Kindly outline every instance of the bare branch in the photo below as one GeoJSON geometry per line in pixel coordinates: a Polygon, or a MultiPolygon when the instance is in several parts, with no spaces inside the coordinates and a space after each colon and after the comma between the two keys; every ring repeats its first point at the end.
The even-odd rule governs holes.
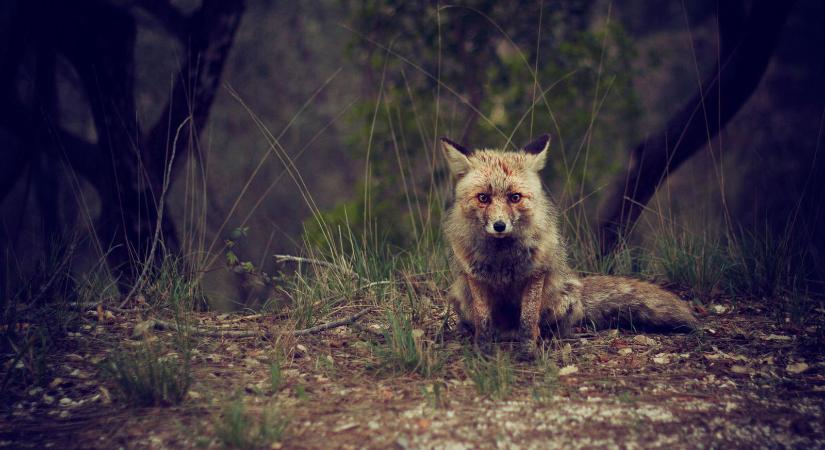
{"type": "Polygon", "coordinates": [[[169,2],[169,0],[139,0],[135,3],[147,12],[160,23],[167,32],[177,37],[180,41],[185,43],[189,34],[189,18],[169,2]]]}

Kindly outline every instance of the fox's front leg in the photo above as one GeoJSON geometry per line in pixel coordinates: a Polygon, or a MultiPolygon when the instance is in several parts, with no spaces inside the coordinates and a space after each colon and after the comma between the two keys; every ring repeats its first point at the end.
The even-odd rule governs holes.
{"type": "Polygon", "coordinates": [[[520,330],[524,338],[529,349],[533,349],[538,342],[540,334],[540,329],[539,325],[542,312],[542,305],[546,274],[542,273],[538,273],[531,276],[527,284],[524,289],[522,296],[520,318],[520,330]]]}
{"type": "Polygon", "coordinates": [[[480,282],[468,276],[467,280],[470,292],[470,311],[474,329],[474,339],[476,344],[478,344],[479,338],[483,335],[487,335],[490,333],[491,319],[491,314],[488,289],[480,282]]]}

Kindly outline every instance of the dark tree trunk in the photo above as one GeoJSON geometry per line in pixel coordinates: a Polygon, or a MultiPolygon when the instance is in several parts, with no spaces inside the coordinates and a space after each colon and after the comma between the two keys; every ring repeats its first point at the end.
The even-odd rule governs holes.
{"type": "MultiPolygon", "coordinates": [[[[166,0],[145,0],[136,2],[164,25],[186,48],[173,91],[158,122],[144,135],[138,122],[134,88],[134,53],[136,30],[135,18],[126,8],[102,0],[50,1],[10,1],[0,11],[18,29],[9,32],[9,39],[18,40],[0,51],[0,84],[0,125],[14,136],[19,146],[3,145],[0,154],[5,162],[0,173],[0,189],[0,199],[13,187],[15,175],[39,153],[46,158],[65,158],[71,167],[91,183],[100,195],[102,211],[95,230],[102,249],[107,252],[109,266],[119,278],[122,290],[134,284],[140,262],[157,263],[146,260],[160,212],[158,208],[172,141],[177,126],[187,123],[180,136],[175,167],[181,166],[200,129],[204,127],[244,9],[244,1],[204,0],[200,8],[190,16],[183,15],[166,0]],[[28,106],[18,98],[15,81],[17,67],[30,42],[63,56],[76,69],[90,104],[98,139],[96,145],[62,130],[58,124],[42,114],[42,105],[28,106]],[[37,135],[44,145],[28,140],[37,135]]],[[[163,214],[161,224],[165,248],[175,248],[178,240],[169,214],[163,214]]],[[[176,171],[171,171],[170,185],[176,171]]],[[[43,198],[52,195],[44,191],[43,198]]]]}
{"type": "Polygon", "coordinates": [[[744,22],[740,20],[742,8],[740,2],[719,1],[719,31],[721,42],[720,61],[708,78],[702,81],[702,89],[677,113],[670,119],[662,130],[643,141],[632,150],[627,168],[611,184],[598,212],[598,231],[603,255],[611,253],[620,241],[630,230],[646,204],[666,177],[700,149],[725,126],[752,94],[761,80],[779,39],[780,33],[794,1],[755,1],[744,22]]]}

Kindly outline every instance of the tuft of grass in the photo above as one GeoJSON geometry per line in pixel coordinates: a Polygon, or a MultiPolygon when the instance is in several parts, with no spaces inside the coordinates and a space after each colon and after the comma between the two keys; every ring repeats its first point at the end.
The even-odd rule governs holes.
{"type": "Polygon", "coordinates": [[[159,308],[168,308],[178,313],[190,311],[196,308],[207,306],[207,300],[202,291],[198,277],[186,268],[186,263],[184,259],[176,256],[165,255],[159,266],[150,270],[147,274],[148,281],[140,292],[146,297],[149,304],[159,308]]]}
{"type": "Polygon", "coordinates": [[[714,291],[720,287],[725,278],[730,262],[719,240],[706,236],[698,236],[684,232],[675,232],[671,233],[660,233],[656,238],[653,265],[655,271],[669,281],[689,290],[695,296],[703,300],[709,298],[714,291]]]}
{"type": "Polygon", "coordinates": [[[579,210],[564,217],[563,223],[567,229],[565,235],[570,237],[570,244],[568,250],[570,261],[573,267],[580,272],[587,274],[630,275],[637,275],[645,269],[646,263],[638,249],[622,239],[614,251],[606,255],[601,252],[599,239],[582,215],[579,210]]]}
{"type": "Polygon", "coordinates": [[[11,276],[11,267],[3,267],[0,282],[0,365],[4,370],[0,371],[0,404],[12,398],[7,394],[11,388],[45,384],[52,376],[49,360],[59,347],[59,343],[68,331],[77,329],[80,323],[80,310],[76,305],[75,282],[72,272],[76,239],[71,239],[67,244],[57,243],[39,259],[29,271],[23,271],[18,267],[17,276],[11,276]]]}
{"type": "Polygon", "coordinates": [[[793,284],[793,272],[791,266],[791,249],[790,234],[780,237],[775,236],[766,226],[766,231],[759,233],[743,230],[738,233],[730,233],[728,240],[728,251],[732,262],[729,269],[727,278],[729,291],[734,294],[761,297],[771,297],[788,288],[793,284]]]}
{"type": "Polygon", "coordinates": [[[403,311],[398,307],[388,309],[386,316],[388,328],[383,332],[384,342],[375,346],[375,354],[379,357],[381,366],[397,373],[417,373],[425,377],[430,377],[437,373],[443,366],[444,358],[434,343],[425,339],[424,331],[413,327],[411,316],[403,311]]]}
{"type": "Polygon", "coordinates": [[[162,406],[178,404],[182,401],[192,381],[191,366],[191,353],[187,345],[178,352],[169,350],[156,343],[142,343],[138,346],[130,349],[117,348],[110,357],[101,363],[101,370],[108,379],[113,382],[119,394],[130,403],[139,406],[162,406]]]}
{"type": "Polygon", "coordinates": [[[539,370],[539,374],[534,381],[534,386],[532,390],[532,396],[535,401],[542,403],[550,401],[557,392],[559,385],[559,369],[556,363],[553,352],[545,346],[541,346],[536,361],[539,370]]]}
{"type": "Polygon", "coordinates": [[[444,393],[447,389],[447,385],[443,382],[439,381],[435,381],[427,385],[421,387],[421,392],[430,407],[434,409],[439,409],[445,406],[446,401],[444,393]]]}
{"type": "Polygon", "coordinates": [[[277,393],[280,389],[282,385],[283,381],[283,375],[281,367],[280,361],[277,359],[270,363],[269,368],[269,375],[270,387],[273,393],[277,393]]]}
{"type": "Polygon", "coordinates": [[[464,356],[464,368],[467,375],[473,382],[479,394],[497,399],[502,399],[508,396],[511,391],[514,380],[513,364],[508,353],[504,352],[497,348],[494,354],[489,356],[478,353],[466,352],[464,356]]]}
{"type": "Polygon", "coordinates": [[[271,405],[263,410],[258,416],[248,411],[240,397],[227,405],[215,420],[215,433],[222,445],[229,448],[250,449],[268,447],[272,444],[282,439],[289,422],[286,418],[282,416],[276,407],[271,405]]]}

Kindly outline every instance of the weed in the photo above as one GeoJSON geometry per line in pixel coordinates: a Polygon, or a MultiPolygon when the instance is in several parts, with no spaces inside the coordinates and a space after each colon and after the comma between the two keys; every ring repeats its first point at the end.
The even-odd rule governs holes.
{"type": "Polygon", "coordinates": [[[240,397],[227,405],[220,416],[215,421],[215,430],[217,438],[225,447],[246,449],[268,447],[273,443],[282,439],[289,421],[281,415],[276,407],[272,405],[266,408],[257,416],[248,411],[240,397]]]}
{"type": "Polygon", "coordinates": [[[276,360],[269,364],[269,375],[270,387],[273,393],[277,393],[280,389],[282,385],[283,381],[283,375],[281,367],[280,361],[276,359],[276,360]]]}
{"type": "Polygon", "coordinates": [[[191,354],[189,343],[179,339],[173,352],[159,344],[144,342],[132,349],[117,348],[108,359],[101,363],[101,369],[106,377],[114,383],[121,396],[131,403],[140,406],[167,405],[177,404],[182,401],[192,381],[191,366],[191,354]]]}
{"type": "Polygon", "coordinates": [[[728,249],[732,262],[728,275],[728,289],[732,294],[756,296],[772,297],[782,289],[790,286],[792,281],[790,242],[788,235],[778,238],[771,233],[767,228],[764,232],[758,233],[742,230],[738,233],[731,233],[728,239],[728,249]]]}
{"type": "Polygon", "coordinates": [[[498,399],[504,398],[508,396],[511,390],[514,379],[513,370],[513,366],[509,354],[498,349],[495,352],[492,356],[487,356],[478,353],[466,352],[464,356],[464,366],[467,376],[473,381],[479,394],[498,399]]]}
{"type": "Polygon", "coordinates": [[[655,245],[655,266],[658,272],[669,281],[690,290],[692,294],[703,300],[709,298],[715,289],[719,287],[724,278],[730,263],[718,240],[707,236],[698,236],[684,232],[675,232],[671,233],[663,232],[658,235],[655,245]]]}
{"type": "Polygon", "coordinates": [[[386,317],[388,324],[387,329],[383,332],[384,342],[375,346],[375,353],[381,361],[381,366],[394,372],[407,373],[417,373],[425,377],[431,377],[442,368],[444,359],[434,343],[425,339],[423,330],[414,328],[410,316],[397,307],[388,310],[386,317]]]}
{"type": "Polygon", "coordinates": [[[445,383],[439,381],[435,381],[427,385],[421,387],[421,391],[429,406],[434,409],[438,409],[444,407],[445,404],[444,393],[447,387],[445,383]]]}
{"type": "Polygon", "coordinates": [[[532,390],[532,396],[535,401],[543,403],[551,400],[558,389],[559,385],[559,369],[554,360],[550,351],[542,349],[537,356],[536,364],[540,370],[538,379],[534,382],[534,386],[532,390]]]}

